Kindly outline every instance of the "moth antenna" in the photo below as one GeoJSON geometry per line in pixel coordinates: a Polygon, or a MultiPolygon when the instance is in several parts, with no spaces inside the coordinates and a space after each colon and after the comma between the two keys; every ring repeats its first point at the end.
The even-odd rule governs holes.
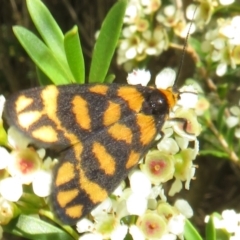
{"type": "Polygon", "coordinates": [[[175,81],[175,84],[173,86],[173,91],[176,92],[178,91],[177,88],[176,84],[178,80],[181,73],[181,72],[183,65],[184,60],[187,46],[191,28],[193,23],[194,18],[197,8],[198,7],[196,7],[193,13],[193,17],[191,21],[190,20],[190,25],[188,30],[187,33],[186,37],[184,41],[183,50],[182,48],[182,53],[178,69],[177,74],[175,81]]]}

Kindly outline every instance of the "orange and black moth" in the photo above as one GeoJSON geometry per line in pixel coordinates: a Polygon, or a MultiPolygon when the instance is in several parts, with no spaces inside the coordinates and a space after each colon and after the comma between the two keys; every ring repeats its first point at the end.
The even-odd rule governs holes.
{"type": "Polygon", "coordinates": [[[56,86],[52,85],[30,89],[13,95],[6,101],[5,112],[9,125],[13,125],[24,134],[32,139],[37,146],[53,149],[59,152],[59,161],[53,172],[52,192],[50,197],[53,209],[57,217],[64,223],[72,225],[91,211],[97,205],[106,199],[109,194],[126,178],[130,170],[135,167],[140,159],[151,146],[156,136],[160,131],[172,108],[180,95],[169,89],[158,89],[149,87],[114,84],[73,85],[56,86]]]}

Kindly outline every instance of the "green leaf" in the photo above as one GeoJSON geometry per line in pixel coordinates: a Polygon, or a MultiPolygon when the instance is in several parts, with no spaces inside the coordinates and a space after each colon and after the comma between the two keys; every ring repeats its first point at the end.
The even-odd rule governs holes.
{"type": "Polygon", "coordinates": [[[234,140],[235,136],[235,132],[236,128],[234,126],[233,128],[229,128],[226,135],[226,140],[228,144],[230,149],[232,149],[232,148],[235,144],[234,140]]]}
{"type": "Polygon", "coordinates": [[[214,224],[214,217],[212,216],[210,216],[210,218],[207,224],[206,225],[206,240],[216,240],[216,232],[214,224]]]}
{"type": "Polygon", "coordinates": [[[184,234],[185,240],[203,240],[201,236],[200,236],[198,232],[195,228],[191,223],[189,220],[187,220],[185,221],[184,234]]]}
{"type": "Polygon", "coordinates": [[[106,83],[112,83],[114,81],[115,77],[115,75],[113,74],[108,74],[104,81],[106,83]]]}
{"type": "Polygon", "coordinates": [[[37,66],[50,78],[53,83],[58,84],[65,84],[69,83],[73,81],[72,74],[64,68],[53,53],[47,47],[38,37],[28,30],[24,28],[19,26],[14,26],[13,29],[14,33],[23,47],[37,66]]]}
{"type": "Polygon", "coordinates": [[[217,120],[217,124],[216,128],[217,127],[219,132],[222,132],[222,130],[225,125],[225,119],[224,115],[225,115],[224,113],[227,106],[228,105],[224,104],[222,105],[221,105],[218,112],[217,120]]]}
{"type": "Polygon", "coordinates": [[[52,82],[44,72],[39,69],[40,68],[36,66],[36,69],[38,80],[41,86],[44,86],[52,84],[52,82]]]}
{"type": "Polygon", "coordinates": [[[200,150],[200,155],[212,155],[219,158],[229,158],[229,155],[226,153],[221,151],[213,150],[200,150]]]}
{"type": "Polygon", "coordinates": [[[8,144],[8,139],[7,134],[3,126],[3,123],[1,119],[0,120],[0,145],[7,146],[8,144]]]}
{"type": "Polygon", "coordinates": [[[64,46],[63,42],[64,38],[63,34],[60,28],[45,5],[39,0],[27,0],[27,6],[28,10],[33,22],[42,38],[51,51],[55,54],[56,58],[60,60],[58,61],[65,67],[67,67],[67,63],[64,50],[64,46]]]}
{"type": "Polygon", "coordinates": [[[123,22],[123,19],[125,12],[127,4],[127,0],[119,1],[111,8],[103,22],[100,32],[94,47],[93,55],[90,70],[89,78],[89,82],[100,82],[100,83],[104,82],[106,76],[116,47],[118,42],[119,37],[120,35],[123,22]]]}
{"type": "Polygon", "coordinates": [[[197,67],[203,67],[204,65],[202,61],[200,60],[205,58],[206,53],[202,51],[202,42],[198,39],[191,36],[190,36],[188,40],[188,44],[191,45],[195,52],[196,55],[196,52],[199,56],[198,61],[196,61],[197,67]]]}
{"type": "Polygon", "coordinates": [[[19,217],[11,221],[8,225],[4,226],[3,227],[4,231],[11,233],[15,235],[24,237],[29,239],[48,240],[56,239],[61,240],[73,240],[74,238],[64,231],[37,218],[30,216],[24,215],[20,215],[19,217]]]}
{"type": "Polygon", "coordinates": [[[225,83],[223,84],[219,84],[217,85],[217,89],[218,97],[220,97],[220,99],[225,100],[227,96],[227,95],[229,92],[229,83],[225,83]]]}
{"type": "Polygon", "coordinates": [[[77,83],[84,83],[85,81],[85,71],[84,60],[80,42],[77,25],[76,27],[75,25],[70,31],[65,34],[64,41],[64,46],[67,59],[69,67],[77,83]]]}

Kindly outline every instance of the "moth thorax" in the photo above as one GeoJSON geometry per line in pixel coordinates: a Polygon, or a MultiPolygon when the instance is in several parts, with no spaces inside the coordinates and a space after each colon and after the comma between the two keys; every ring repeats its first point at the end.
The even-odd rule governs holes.
{"type": "Polygon", "coordinates": [[[179,93],[177,92],[175,92],[171,89],[173,88],[169,88],[167,89],[159,89],[159,90],[165,97],[167,101],[169,109],[170,110],[175,106],[177,101],[178,101],[180,97],[179,98],[179,93]]]}
{"type": "Polygon", "coordinates": [[[158,89],[152,89],[148,96],[147,96],[143,105],[142,111],[146,114],[151,115],[164,115],[169,113],[169,105],[168,100],[165,95],[166,94],[161,93],[158,89]]]}

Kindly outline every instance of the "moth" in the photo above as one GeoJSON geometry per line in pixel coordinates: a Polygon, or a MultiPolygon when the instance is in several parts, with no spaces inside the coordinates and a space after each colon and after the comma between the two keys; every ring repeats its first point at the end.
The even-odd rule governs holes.
{"type": "Polygon", "coordinates": [[[138,85],[112,84],[90,84],[80,85],[74,84],[58,86],[52,85],[30,89],[14,94],[6,101],[5,110],[5,115],[9,124],[14,126],[33,141],[38,146],[55,150],[61,154],[53,172],[52,192],[50,197],[53,210],[58,218],[65,224],[73,225],[81,218],[90,212],[93,208],[106,199],[109,194],[126,178],[130,170],[136,166],[139,160],[151,146],[156,136],[160,131],[169,114],[179,97],[179,93],[170,89],[160,89],[138,85]]]}

